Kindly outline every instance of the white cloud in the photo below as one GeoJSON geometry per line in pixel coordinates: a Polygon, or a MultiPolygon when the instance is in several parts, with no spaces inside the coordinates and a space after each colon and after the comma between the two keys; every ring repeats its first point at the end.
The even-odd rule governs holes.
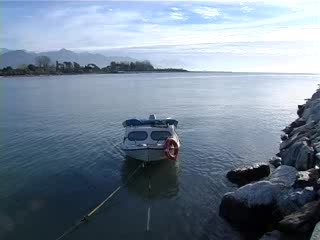
{"type": "Polygon", "coordinates": [[[178,20],[185,20],[189,18],[182,13],[180,12],[172,12],[169,14],[171,19],[178,20]]]}
{"type": "Polygon", "coordinates": [[[243,6],[243,8],[242,6],[240,10],[244,13],[248,13],[252,11],[254,9],[252,8],[247,6],[243,6]]]}
{"type": "Polygon", "coordinates": [[[214,18],[220,15],[219,11],[218,10],[218,9],[210,7],[199,7],[194,9],[193,8],[193,12],[194,12],[200,15],[204,18],[207,19],[214,18]]]}
{"type": "MultiPolygon", "coordinates": [[[[8,44],[7,48],[21,48],[38,51],[65,48],[80,51],[111,51],[116,55],[121,52],[126,55],[148,58],[152,61],[159,56],[171,56],[177,60],[192,59],[199,55],[215,55],[223,54],[230,57],[234,60],[234,56],[238,57],[272,57],[276,59],[283,58],[310,59],[300,66],[314,65],[320,54],[320,46],[315,43],[320,40],[320,26],[314,23],[306,23],[305,19],[319,16],[316,6],[301,6],[294,12],[256,19],[249,21],[233,14],[226,23],[191,23],[193,16],[189,11],[195,12],[207,20],[219,16],[220,9],[193,4],[189,8],[185,5],[165,5],[164,10],[143,11],[143,8],[122,8],[104,4],[88,7],[71,7],[67,5],[46,11],[33,12],[34,16],[19,22],[13,27],[4,26],[5,35],[0,36],[1,41],[8,44]],[[188,12],[182,12],[182,9],[190,9],[188,12]],[[307,62],[314,58],[314,62],[307,62]],[[62,20],[63,24],[57,25],[62,20]],[[112,7],[113,11],[109,11],[112,7]],[[144,21],[147,17],[148,21],[144,21]]],[[[232,6],[236,9],[243,7],[242,11],[249,11],[245,4],[232,6]]],[[[221,7],[221,18],[228,11],[221,7]]]]}
{"type": "MultiPolygon", "coordinates": [[[[20,48],[35,50],[42,48],[42,50],[62,48],[74,48],[81,49],[90,48],[91,50],[108,48],[109,49],[132,47],[147,46],[151,47],[161,45],[185,45],[221,43],[248,42],[269,42],[276,41],[293,42],[320,41],[320,27],[316,25],[305,25],[305,24],[290,26],[283,25],[282,23],[291,20],[302,19],[305,15],[316,14],[316,12],[298,13],[290,14],[268,19],[251,22],[237,22],[225,24],[192,24],[183,22],[177,25],[168,25],[162,20],[154,24],[143,22],[144,15],[140,12],[125,10],[115,10],[110,12],[107,7],[105,12],[102,8],[80,9],[81,8],[74,9],[65,8],[57,12],[53,11],[50,17],[44,18],[41,22],[37,22],[39,18],[35,17],[27,21],[22,22],[8,33],[5,37],[8,39],[19,39],[20,48]],[[56,22],[60,20],[60,16],[70,16],[64,19],[64,24],[56,28],[56,22]],[[40,31],[43,38],[35,38],[40,31]],[[80,32],[79,29],[86,29],[80,32]]],[[[184,20],[188,17],[180,12],[169,12],[171,20],[184,20]]],[[[164,18],[168,21],[168,16],[164,18]]]]}
{"type": "MultiPolygon", "coordinates": [[[[222,3],[239,3],[237,4],[246,3],[264,3],[268,2],[265,0],[206,0],[203,2],[222,3]]],[[[277,3],[281,4],[288,3],[315,3],[319,1],[317,0],[267,0],[271,3],[277,3]]],[[[78,2],[96,2],[94,3],[101,2],[106,2],[106,0],[78,0],[78,2]]],[[[186,0],[168,0],[165,2],[186,2],[186,0]]],[[[70,0],[50,0],[53,2],[70,2],[70,0]]],[[[159,0],[144,0],[144,2],[159,2],[159,0]]],[[[141,2],[141,0],[127,0],[125,1],[132,2],[141,2]]],[[[47,2],[47,0],[32,0],[35,2],[47,2]]],[[[199,2],[199,0],[188,0],[188,2],[199,2]]],[[[28,1],[30,0],[18,0],[15,2],[23,2],[28,1]]],[[[117,2],[120,0],[108,0],[108,2],[117,2]]]]}

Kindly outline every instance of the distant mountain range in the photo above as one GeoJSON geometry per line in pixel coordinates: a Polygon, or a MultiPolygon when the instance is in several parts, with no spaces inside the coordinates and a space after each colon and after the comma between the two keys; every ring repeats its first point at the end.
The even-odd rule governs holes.
{"type": "Polygon", "coordinates": [[[0,48],[0,54],[1,54],[5,53],[11,50],[4,48],[0,48]]]}
{"type": "Polygon", "coordinates": [[[0,69],[9,66],[15,68],[22,64],[35,64],[35,58],[38,56],[48,56],[53,64],[56,61],[62,62],[67,61],[76,62],[83,66],[87,64],[91,63],[95,64],[100,67],[104,67],[108,65],[113,61],[119,62],[124,61],[135,61],[137,60],[129,57],[107,56],[100,54],[95,54],[86,52],[78,53],[66,49],[62,49],[58,51],[52,51],[36,53],[34,52],[30,52],[23,50],[11,50],[4,48],[0,48],[0,69]]]}

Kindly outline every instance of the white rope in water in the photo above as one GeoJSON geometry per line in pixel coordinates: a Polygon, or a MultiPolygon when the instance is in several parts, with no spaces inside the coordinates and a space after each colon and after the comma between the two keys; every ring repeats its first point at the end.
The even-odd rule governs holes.
{"type": "Polygon", "coordinates": [[[150,218],[151,212],[150,214],[151,210],[150,206],[149,205],[148,211],[147,220],[147,224],[146,231],[148,232],[150,229],[150,218]]]}
{"type": "Polygon", "coordinates": [[[151,189],[151,178],[149,174],[148,175],[148,191],[149,205],[147,213],[147,217],[146,230],[148,233],[150,230],[150,226],[151,210],[151,203],[150,199],[151,189]]]}
{"type": "Polygon", "coordinates": [[[66,236],[70,234],[74,231],[82,224],[88,221],[91,216],[95,213],[109,200],[122,188],[128,184],[131,179],[143,165],[144,164],[141,164],[130,174],[125,183],[116,188],[112,193],[108,195],[106,199],[105,199],[98,205],[74,225],[57,238],[54,240],[60,240],[64,238],[66,236]]]}

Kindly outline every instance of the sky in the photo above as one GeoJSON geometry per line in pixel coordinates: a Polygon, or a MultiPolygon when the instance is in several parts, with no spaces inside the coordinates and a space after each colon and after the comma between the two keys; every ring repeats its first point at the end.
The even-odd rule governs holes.
{"type": "Polygon", "coordinates": [[[139,59],[148,59],[158,67],[181,67],[192,70],[230,71],[251,72],[320,72],[320,0],[272,0],[268,1],[258,0],[238,1],[234,0],[190,1],[45,1],[0,1],[0,48],[21,49],[38,52],[64,48],[78,52],[88,52],[99,53],[110,56],[127,56],[139,59]]]}

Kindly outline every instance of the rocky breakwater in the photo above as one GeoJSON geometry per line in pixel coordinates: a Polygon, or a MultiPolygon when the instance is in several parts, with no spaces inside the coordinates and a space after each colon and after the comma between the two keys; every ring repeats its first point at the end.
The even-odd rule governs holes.
{"type": "Polygon", "coordinates": [[[318,89],[306,103],[298,106],[298,118],[283,130],[284,134],[281,137],[280,151],[269,162],[256,164],[232,170],[227,173],[227,179],[241,187],[233,192],[226,193],[221,200],[220,209],[220,215],[233,225],[246,232],[256,232],[255,238],[268,239],[309,239],[315,226],[320,220],[320,171],[319,167],[320,159],[320,89],[318,89]]]}

